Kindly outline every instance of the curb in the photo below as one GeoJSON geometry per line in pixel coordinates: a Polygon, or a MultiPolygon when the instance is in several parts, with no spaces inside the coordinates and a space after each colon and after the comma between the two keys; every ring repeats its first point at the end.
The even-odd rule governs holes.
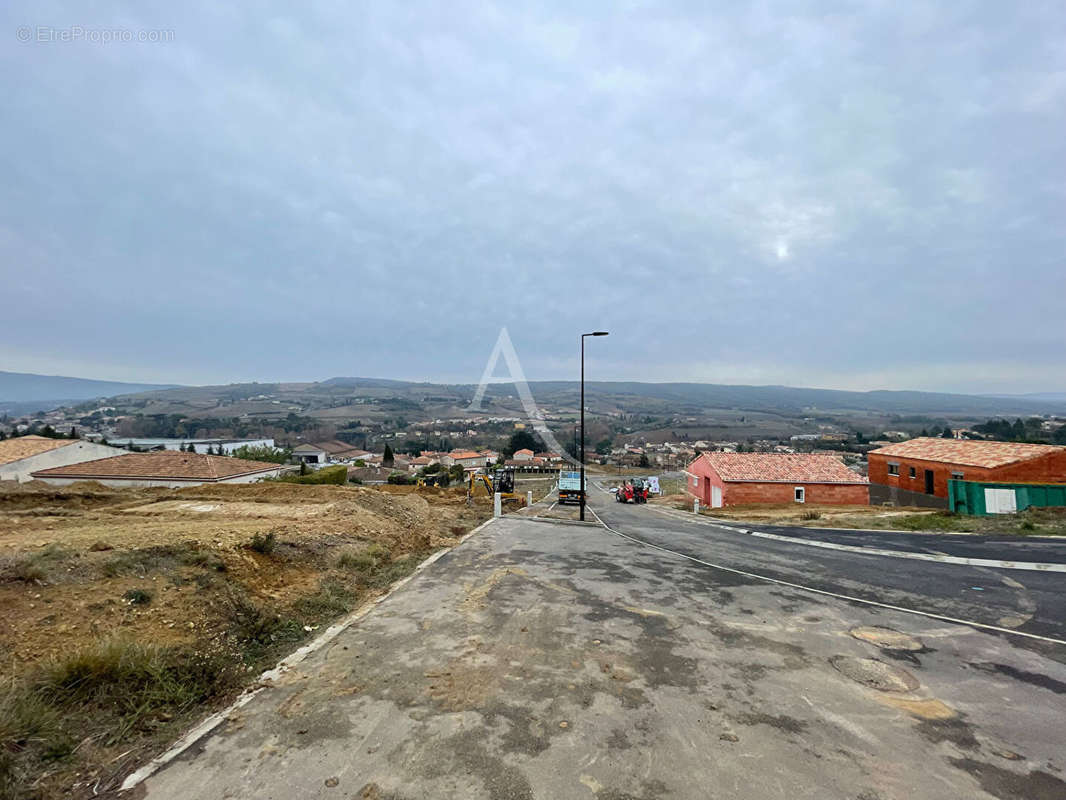
{"type": "Polygon", "coordinates": [[[660,513],[673,517],[738,533],[787,543],[860,554],[919,560],[948,564],[1044,572],[1066,573],[1066,564],[1038,562],[1012,561],[941,555],[839,544],[820,540],[792,537],[736,527],[728,524],[690,517],[682,512],[666,509],[652,508],[660,513]]]}
{"type": "Polygon", "coordinates": [[[281,660],[275,667],[262,673],[257,680],[226,708],[213,713],[181,737],[168,749],[127,776],[117,791],[122,792],[135,788],[212,732],[234,712],[246,705],[256,696],[270,686],[269,682],[277,679],[330,642],[377,607],[429,566],[446,554],[453,551],[499,518],[489,518],[465,535],[452,547],[439,550],[422,561],[411,574],[392,585],[386,593],[366,603],[340,622],[329,627],[320,635],[281,660]]]}

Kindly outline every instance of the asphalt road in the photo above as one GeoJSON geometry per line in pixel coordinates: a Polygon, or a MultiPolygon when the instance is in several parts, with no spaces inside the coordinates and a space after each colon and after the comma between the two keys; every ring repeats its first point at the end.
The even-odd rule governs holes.
{"type": "MultiPolygon", "coordinates": [[[[1063,721],[1066,710],[1066,671],[1061,647],[794,589],[685,559],[596,527],[510,517],[494,522],[433,563],[372,610],[274,681],[130,794],[151,799],[304,798],[527,800],[654,800],[658,798],[913,800],[950,798],[1056,800],[1066,797],[1063,721]]],[[[993,571],[821,551],[801,545],[757,540],[665,517],[646,507],[621,507],[598,499],[593,506],[615,530],[745,569],[987,617],[1033,613],[1023,627],[1044,619],[1030,589],[1005,585],[993,571]],[[985,590],[980,603],[959,591],[979,577],[985,590]]]]}
{"type": "MultiPolygon", "coordinates": [[[[699,559],[820,590],[954,618],[982,623],[1066,641],[1066,574],[959,565],[837,551],[750,536],[703,520],[690,522],[683,511],[668,515],[648,505],[617,504],[610,495],[594,496],[593,508],[605,523],[622,533],[699,559]]],[[[987,541],[958,544],[939,541],[939,537],[921,535],[921,550],[909,535],[877,531],[838,533],[732,523],[730,526],[858,546],[1011,561],[1034,560],[1060,563],[1061,552],[1041,551],[1041,556],[1034,555],[1032,542],[1022,539],[1013,550],[999,537],[976,537],[987,541]]],[[[1037,641],[1023,643],[1063,659],[1060,646],[1044,647],[1037,641]]],[[[1052,542],[1061,551],[1065,545],[1052,542]]]]}
{"type": "Polygon", "coordinates": [[[879,530],[852,530],[740,523],[731,521],[727,525],[792,537],[800,539],[826,541],[847,545],[899,550],[909,552],[1008,561],[1036,562],[1066,565],[1066,537],[1054,537],[1002,536],[970,534],[910,533],[879,530]]]}

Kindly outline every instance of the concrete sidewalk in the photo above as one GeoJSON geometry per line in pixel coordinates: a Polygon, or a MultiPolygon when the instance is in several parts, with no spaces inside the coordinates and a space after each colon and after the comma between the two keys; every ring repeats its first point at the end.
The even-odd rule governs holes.
{"type": "Polygon", "coordinates": [[[237,712],[219,729],[132,793],[150,798],[492,798],[597,798],[603,800],[669,798],[983,798],[1062,798],[1062,741],[1066,666],[972,629],[857,607],[723,574],[645,548],[592,527],[560,525],[506,517],[447,554],[355,624],[237,712]]]}

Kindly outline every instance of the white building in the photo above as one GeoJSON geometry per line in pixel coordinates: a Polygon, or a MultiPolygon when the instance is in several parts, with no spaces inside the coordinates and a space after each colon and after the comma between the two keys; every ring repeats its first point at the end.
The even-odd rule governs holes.
{"type": "Polygon", "coordinates": [[[164,450],[145,453],[125,453],[121,455],[35,471],[31,477],[62,487],[80,481],[89,480],[116,487],[132,486],[136,487],[159,486],[174,488],[207,483],[252,483],[267,477],[276,477],[286,469],[283,465],[220,456],[164,450]]]}
{"type": "Polygon", "coordinates": [[[33,472],[53,467],[60,467],[121,454],[125,451],[112,447],[82,440],[56,439],[30,435],[0,441],[0,480],[29,481],[33,472]]]}

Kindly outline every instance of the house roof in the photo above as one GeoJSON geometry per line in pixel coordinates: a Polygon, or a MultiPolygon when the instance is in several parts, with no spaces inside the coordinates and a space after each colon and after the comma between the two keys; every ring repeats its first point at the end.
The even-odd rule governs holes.
{"type": "Polygon", "coordinates": [[[448,455],[454,459],[465,459],[480,458],[484,456],[474,451],[453,451],[448,455]]]}
{"type": "Polygon", "coordinates": [[[293,448],[293,453],[308,452],[328,452],[316,444],[304,443],[293,448]]]}
{"type": "Polygon", "coordinates": [[[31,476],[37,478],[116,479],[151,479],[184,480],[210,482],[277,469],[281,466],[275,463],[253,461],[230,457],[165,450],[145,453],[131,453],[64,466],[35,471],[31,476]]]}
{"type": "Polygon", "coordinates": [[[0,465],[7,464],[66,446],[74,443],[78,440],[66,439],[56,439],[32,435],[0,440],[0,465]]]}
{"type": "Polygon", "coordinates": [[[1044,456],[1050,453],[1066,451],[1066,447],[1049,445],[992,441],[962,440],[921,437],[871,450],[870,454],[900,457],[977,467],[993,468],[1044,456]]]}
{"type": "Polygon", "coordinates": [[[861,484],[869,481],[849,470],[836,456],[813,454],[741,453],[714,452],[701,454],[700,459],[704,459],[725,482],[772,482],[861,484]]]}
{"type": "Polygon", "coordinates": [[[313,446],[331,455],[335,455],[353,453],[368,453],[358,448],[351,444],[337,440],[328,440],[326,441],[314,442],[313,446]]]}
{"type": "Polygon", "coordinates": [[[532,456],[534,455],[533,451],[529,449],[523,448],[515,451],[514,455],[527,455],[532,456]]]}

